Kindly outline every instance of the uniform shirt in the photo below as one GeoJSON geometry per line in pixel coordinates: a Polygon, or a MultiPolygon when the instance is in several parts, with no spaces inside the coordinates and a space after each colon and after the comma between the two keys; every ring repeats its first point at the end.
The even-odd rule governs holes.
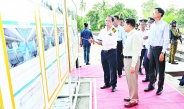
{"type": "Polygon", "coordinates": [[[134,29],[132,30],[128,33],[127,34],[127,38],[125,44],[124,50],[123,51],[123,55],[126,56],[132,56],[132,62],[131,66],[134,67],[135,67],[139,57],[141,53],[141,50],[142,40],[141,36],[137,30],[134,29]]]}
{"type": "Polygon", "coordinates": [[[93,37],[92,33],[89,29],[85,28],[85,29],[81,31],[82,45],[85,46],[91,46],[91,44],[88,40],[92,37],[93,37]]]}
{"type": "Polygon", "coordinates": [[[126,38],[126,33],[124,29],[124,28],[119,25],[117,25],[119,26],[115,28],[118,30],[118,36],[117,41],[122,41],[122,46],[124,47],[125,42],[126,38]]]}
{"type": "MultiPolygon", "coordinates": [[[[162,47],[162,52],[165,53],[167,48],[168,48],[169,42],[169,26],[166,22],[161,19],[162,20],[157,21],[159,22],[155,22],[151,25],[150,32],[149,41],[149,45],[150,45],[153,46],[162,46],[163,48],[162,47]]],[[[149,50],[150,46],[149,46],[148,51],[149,53],[150,49],[149,50]]]]}
{"type": "Polygon", "coordinates": [[[145,40],[143,39],[146,35],[147,34],[147,30],[142,31],[141,29],[140,31],[139,31],[142,38],[142,42],[141,48],[144,49],[146,49],[142,46],[146,44],[145,43],[147,39],[145,40]]]}
{"type": "Polygon", "coordinates": [[[148,39],[145,40],[145,46],[147,50],[149,47],[149,42],[150,30],[147,30],[146,35],[144,36],[148,36],[148,39]]]}
{"type": "Polygon", "coordinates": [[[117,29],[116,32],[113,32],[112,29],[115,28],[113,25],[109,31],[107,31],[107,27],[106,27],[100,31],[99,35],[98,36],[100,40],[101,38],[102,42],[102,49],[105,50],[116,49],[117,43],[118,33],[117,29]]]}

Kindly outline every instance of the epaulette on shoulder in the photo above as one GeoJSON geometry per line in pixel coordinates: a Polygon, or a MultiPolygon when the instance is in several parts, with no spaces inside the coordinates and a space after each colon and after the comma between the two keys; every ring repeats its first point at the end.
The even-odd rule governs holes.
{"type": "Polygon", "coordinates": [[[114,28],[112,28],[112,31],[115,33],[117,30],[114,28]]]}

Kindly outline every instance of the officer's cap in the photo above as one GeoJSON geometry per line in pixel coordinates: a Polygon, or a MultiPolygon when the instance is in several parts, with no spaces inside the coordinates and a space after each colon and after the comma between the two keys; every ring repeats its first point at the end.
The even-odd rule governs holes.
{"type": "Polygon", "coordinates": [[[146,19],[140,19],[139,21],[140,23],[145,22],[146,24],[148,20],[146,19]]]}
{"type": "Polygon", "coordinates": [[[149,22],[154,22],[155,20],[151,17],[149,17],[149,21],[147,22],[151,23],[149,22]]]}

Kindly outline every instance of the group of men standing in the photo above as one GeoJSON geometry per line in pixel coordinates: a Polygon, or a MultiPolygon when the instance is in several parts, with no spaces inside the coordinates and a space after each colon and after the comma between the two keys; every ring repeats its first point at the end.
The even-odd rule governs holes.
{"type": "MultiPolygon", "coordinates": [[[[165,73],[165,54],[169,44],[169,25],[165,21],[161,20],[164,15],[164,10],[161,8],[155,8],[153,16],[149,18],[149,21],[145,19],[140,20],[140,31],[136,31],[136,23],[135,19],[130,18],[126,19],[123,26],[123,20],[117,16],[112,17],[110,15],[106,17],[105,23],[106,27],[99,32],[98,38],[101,40],[90,40],[90,42],[94,42],[102,46],[101,57],[101,61],[104,73],[104,84],[101,89],[112,87],[110,91],[114,92],[116,91],[117,79],[117,74],[120,78],[122,75],[122,69],[124,69],[126,74],[127,81],[129,92],[129,96],[123,99],[128,102],[123,106],[127,107],[131,107],[137,105],[139,100],[138,93],[138,73],[142,75],[142,71],[141,67],[143,58],[144,56],[144,64],[146,76],[145,80],[143,82],[149,81],[148,87],[143,91],[147,92],[154,89],[157,76],[159,74],[158,84],[158,88],[156,92],[157,95],[163,94],[162,93],[164,83],[165,73]],[[146,30],[147,21],[149,30],[146,30]]],[[[83,37],[81,34],[81,40],[83,37]]]]}

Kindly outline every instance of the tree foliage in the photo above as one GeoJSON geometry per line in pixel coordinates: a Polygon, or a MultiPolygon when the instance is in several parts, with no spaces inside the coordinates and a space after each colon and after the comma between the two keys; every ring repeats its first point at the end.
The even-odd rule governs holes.
{"type": "MultiPolygon", "coordinates": [[[[165,10],[165,13],[163,17],[163,20],[167,22],[168,23],[169,23],[173,20],[176,20],[178,25],[180,28],[184,28],[184,8],[178,10],[173,6],[175,5],[170,5],[170,6],[163,10],[165,10]]],[[[142,11],[145,18],[149,18],[147,17],[151,16],[152,13],[155,8],[158,7],[158,4],[155,3],[154,0],[150,0],[148,1],[143,3],[141,7],[142,7],[142,11]]]]}
{"type": "Polygon", "coordinates": [[[165,13],[163,17],[163,20],[167,22],[168,23],[169,23],[173,20],[175,19],[176,21],[176,15],[178,11],[175,9],[173,5],[169,6],[165,11],[165,13]]]}
{"type": "MultiPolygon", "coordinates": [[[[103,26],[105,25],[105,19],[107,16],[108,15],[113,15],[111,16],[117,15],[122,18],[124,19],[129,18],[133,18],[137,19],[138,17],[136,16],[137,12],[137,11],[133,9],[125,8],[124,4],[122,3],[118,3],[113,6],[109,4],[106,0],[103,0],[102,3],[98,3],[94,4],[91,10],[87,13],[85,18],[86,18],[89,23],[90,21],[91,29],[92,30],[98,30],[103,26]]],[[[79,21],[78,23],[80,23],[79,21]]]]}
{"type": "Polygon", "coordinates": [[[141,7],[142,7],[142,12],[145,18],[147,18],[151,16],[152,16],[152,14],[155,8],[158,7],[158,4],[153,1],[155,0],[148,0],[148,1],[143,3],[141,7]]]}
{"type": "Polygon", "coordinates": [[[179,25],[183,25],[181,26],[184,27],[184,8],[183,8],[179,10],[176,15],[178,17],[176,19],[179,25]]]}

